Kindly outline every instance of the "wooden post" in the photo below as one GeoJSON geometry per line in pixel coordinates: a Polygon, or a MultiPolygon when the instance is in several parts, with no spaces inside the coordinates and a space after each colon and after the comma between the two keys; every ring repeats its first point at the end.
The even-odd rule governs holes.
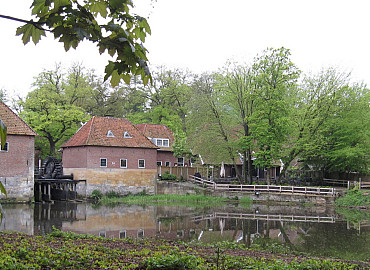
{"type": "Polygon", "coordinates": [[[361,178],[359,178],[359,190],[361,190],[361,178]]]}

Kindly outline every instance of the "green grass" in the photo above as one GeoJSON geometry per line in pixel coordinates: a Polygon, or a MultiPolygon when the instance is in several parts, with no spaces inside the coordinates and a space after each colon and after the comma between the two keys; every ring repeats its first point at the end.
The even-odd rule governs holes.
{"type": "Polygon", "coordinates": [[[136,195],[131,195],[123,197],[117,197],[113,198],[103,197],[100,202],[104,205],[124,203],[127,204],[143,204],[166,205],[170,203],[173,205],[186,205],[203,206],[212,204],[213,205],[229,203],[230,201],[235,202],[233,201],[244,203],[250,203],[253,201],[248,197],[244,197],[238,200],[233,200],[226,198],[211,196],[191,194],[186,195],[166,194],[160,194],[158,195],[144,195],[140,196],[136,195]]]}

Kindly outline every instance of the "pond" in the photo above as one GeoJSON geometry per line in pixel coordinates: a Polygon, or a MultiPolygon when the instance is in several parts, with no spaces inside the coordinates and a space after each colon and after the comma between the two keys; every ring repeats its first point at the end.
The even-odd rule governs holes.
{"type": "Polygon", "coordinates": [[[15,231],[35,235],[50,233],[54,227],[63,231],[97,235],[109,238],[160,238],[172,240],[191,241],[200,241],[204,243],[214,243],[222,241],[230,241],[254,247],[263,246],[275,251],[293,250],[297,252],[302,252],[315,256],[327,256],[350,260],[369,260],[370,213],[356,210],[338,209],[322,207],[255,205],[228,205],[204,208],[180,206],[156,206],[120,205],[112,207],[83,203],[74,203],[58,202],[60,203],[27,205],[21,204],[6,204],[2,205],[4,216],[1,222],[0,231],[15,231]]]}

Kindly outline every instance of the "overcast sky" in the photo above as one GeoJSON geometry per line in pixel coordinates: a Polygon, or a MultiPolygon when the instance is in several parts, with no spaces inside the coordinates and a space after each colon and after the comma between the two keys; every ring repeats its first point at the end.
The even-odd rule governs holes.
{"type": "MultiPolygon", "coordinates": [[[[278,48],[283,46],[291,50],[293,62],[304,72],[316,72],[323,68],[333,66],[347,72],[352,72],[353,81],[363,81],[370,85],[370,74],[369,70],[370,60],[370,0],[230,0],[226,1],[216,0],[158,0],[153,3],[154,8],[149,8],[151,0],[134,0],[137,6],[135,11],[141,15],[148,16],[152,32],[145,45],[149,52],[150,65],[165,65],[171,68],[187,68],[197,73],[217,70],[229,59],[249,62],[258,54],[268,47],[278,48]]],[[[22,24],[0,18],[1,41],[0,46],[1,59],[0,64],[0,88],[6,89],[10,94],[14,91],[23,95],[30,91],[33,80],[43,69],[52,69],[57,61],[68,67],[74,62],[81,62],[85,67],[95,69],[97,73],[102,75],[109,56],[100,56],[94,44],[83,43],[75,50],[71,49],[68,53],[64,52],[63,44],[56,41],[51,36],[42,39],[37,46],[30,43],[24,46],[20,37],[15,36],[16,28],[22,24]]],[[[0,4],[0,14],[29,19],[31,1],[13,0],[0,4]]]]}

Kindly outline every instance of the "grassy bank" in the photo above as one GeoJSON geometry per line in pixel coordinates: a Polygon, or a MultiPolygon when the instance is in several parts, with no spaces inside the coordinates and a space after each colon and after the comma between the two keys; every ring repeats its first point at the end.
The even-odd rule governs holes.
{"type": "Polygon", "coordinates": [[[244,197],[239,199],[236,197],[232,199],[212,196],[198,195],[190,195],[162,194],[157,195],[131,195],[122,197],[112,196],[104,196],[100,199],[100,203],[105,204],[117,204],[121,203],[130,204],[144,204],[165,205],[169,203],[172,205],[179,205],[196,206],[219,205],[232,202],[235,203],[250,203],[253,201],[248,197],[244,197]]]}
{"type": "Polygon", "coordinates": [[[16,233],[0,233],[0,269],[134,269],[138,270],[149,269],[226,269],[359,269],[368,267],[368,263],[360,262],[349,262],[317,258],[311,258],[300,256],[274,254],[270,252],[256,251],[244,248],[234,248],[226,245],[204,246],[194,246],[181,243],[161,241],[125,239],[126,240],[108,239],[99,237],[56,231],[46,236],[32,236],[16,233]]]}
{"type": "Polygon", "coordinates": [[[355,189],[349,190],[347,191],[344,196],[339,198],[335,201],[335,205],[339,206],[350,207],[369,207],[370,205],[370,200],[369,191],[360,190],[357,188],[353,188],[355,189]]]}

